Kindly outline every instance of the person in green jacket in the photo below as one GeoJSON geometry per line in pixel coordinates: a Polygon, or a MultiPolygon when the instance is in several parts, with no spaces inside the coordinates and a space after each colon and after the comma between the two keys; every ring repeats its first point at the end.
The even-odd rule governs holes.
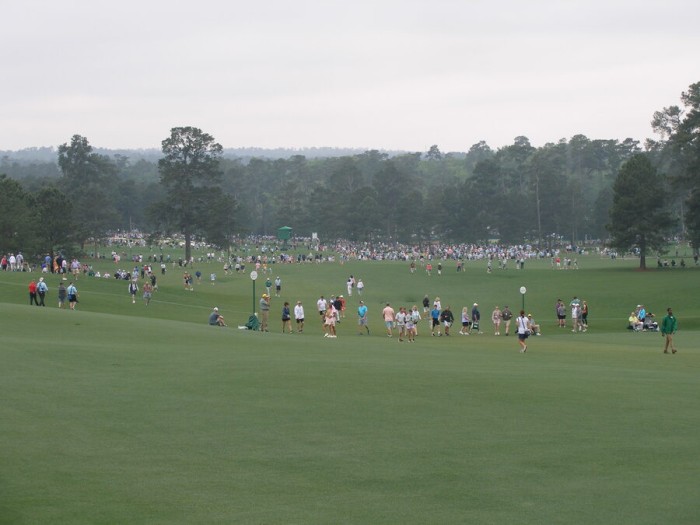
{"type": "Polygon", "coordinates": [[[677,351],[673,344],[673,336],[677,330],[677,320],[673,314],[672,309],[668,307],[667,314],[662,321],[660,330],[663,338],[665,336],[665,342],[664,353],[668,353],[669,347],[674,355],[677,351]]]}

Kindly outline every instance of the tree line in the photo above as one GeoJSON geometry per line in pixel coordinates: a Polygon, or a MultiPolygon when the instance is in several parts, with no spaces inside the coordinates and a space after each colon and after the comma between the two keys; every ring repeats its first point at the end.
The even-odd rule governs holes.
{"type": "Polygon", "coordinates": [[[508,243],[557,244],[564,240],[576,244],[587,239],[611,239],[616,246],[658,249],[669,234],[687,235],[696,248],[700,241],[700,82],[681,95],[682,106],[670,106],[653,114],[652,127],[661,139],[640,144],[637,140],[593,140],[581,135],[535,148],[526,137],[515,137],[513,144],[495,150],[483,141],[473,145],[465,154],[443,153],[436,144],[426,152],[391,154],[374,150],[331,158],[309,158],[298,154],[285,159],[254,158],[248,159],[227,158],[214,138],[196,127],[175,127],[162,143],[161,158],[156,161],[141,158],[132,162],[126,154],[97,154],[86,137],[76,135],[59,147],[56,162],[10,163],[5,159],[0,166],[0,217],[0,242],[5,251],[34,249],[47,251],[102,238],[110,230],[135,228],[155,234],[184,233],[187,243],[198,237],[225,248],[235,234],[274,234],[280,226],[291,226],[299,236],[316,232],[323,238],[345,238],[358,241],[378,239],[409,243],[446,242],[483,242],[493,239],[508,243]],[[636,232],[634,222],[644,226],[636,232]]]}

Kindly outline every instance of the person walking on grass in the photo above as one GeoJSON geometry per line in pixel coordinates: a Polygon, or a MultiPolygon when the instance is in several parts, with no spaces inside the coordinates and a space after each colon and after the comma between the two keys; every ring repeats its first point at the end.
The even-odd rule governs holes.
{"type": "Polygon", "coordinates": [[[292,333],[291,318],[291,314],[289,302],[285,301],[282,310],[282,333],[288,332],[290,334],[292,333]]]}
{"type": "Polygon", "coordinates": [[[435,337],[435,330],[437,327],[437,335],[440,336],[442,335],[441,331],[440,322],[440,314],[441,312],[436,303],[435,303],[432,310],[430,311],[431,319],[431,335],[435,337]]]}
{"type": "Polygon", "coordinates": [[[498,305],[496,305],[492,313],[492,322],[494,326],[494,335],[499,336],[500,334],[500,327],[502,319],[502,313],[498,305]]]}
{"type": "Polygon", "coordinates": [[[275,283],[275,294],[276,298],[281,296],[281,291],[282,281],[280,277],[281,276],[277,276],[274,283],[275,283]]]}
{"type": "Polygon", "coordinates": [[[37,285],[36,280],[32,279],[29,284],[28,288],[29,292],[30,306],[34,304],[39,307],[39,303],[37,299],[37,285]]]}
{"type": "Polygon", "coordinates": [[[415,340],[416,329],[416,325],[412,315],[412,311],[408,311],[406,318],[406,330],[407,338],[408,342],[414,342],[415,340]]]}
{"type": "Polygon", "coordinates": [[[464,306],[461,313],[461,328],[459,332],[462,335],[469,335],[469,331],[470,323],[468,308],[464,306]]]}
{"type": "Polygon", "coordinates": [[[67,297],[67,289],[61,281],[58,286],[58,292],[57,290],[58,298],[58,307],[62,309],[64,305],[67,297]]]}
{"type": "Polygon", "coordinates": [[[672,308],[667,308],[667,314],[662,321],[660,330],[662,335],[665,339],[664,353],[668,353],[670,347],[672,354],[678,353],[673,343],[673,335],[676,333],[678,326],[677,320],[673,314],[672,308]]]}
{"type": "Polygon", "coordinates": [[[129,284],[128,288],[129,290],[130,295],[132,299],[132,304],[135,304],[135,298],[139,288],[137,283],[136,280],[132,280],[129,284]]]}
{"type": "Polygon", "coordinates": [[[413,322],[413,339],[415,339],[416,334],[417,336],[418,326],[419,322],[422,318],[418,310],[418,309],[417,305],[413,305],[412,311],[410,312],[410,316],[413,322]]]}
{"type": "Polygon", "coordinates": [[[297,302],[294,308],[294,314],[297,327],[297,332],[302,333],[303,331],[305,314],[304,313],[304,309],[301,301],[297,301],[297,302]]]}
{"type": "Polygon", "coordinates": [[[367,335],[370,335],[370,331],[368,325],[368,319],[367,315],[368,309],[364,302],[360,300],[358,310],[358,325],[359,335],[363,335],[363,326],[366,331],[367,335]]]}
{"type": "Polygon", "coordinates": [[[396,324],[398,331],[398,341],[402,343],[406,334],[406,319],[407,313],[405,307],[401,306],[395,318],[396,320],[396,324]]]}
{"type": "Polygon", "coordinates": [[[146,306],[148,306],[151,300],[153,291],[153,285],[148,281],[146,281],[143,286],[143,298],[145,302],[146,306]]]}
{"type": "Polygon", "coordinates": [[[66,290],[68,298],[70,310],[75,310],[75,307],[78,302],[78,290],[71,280],[66,290]]]}
{"type": "Polygon", "coordinates": [[[507,304],[502,311],[501,315],[503,320],[505,324],[505,335],[508,336],[511,322],[513,315],[511,311],[508,306],[507,304]]]}
{"type": "Polygon", "coordinates": [[[387,301],[386,306],[382,311],[382,317],[386,327],[388,337],[392,337],[395,319],[395,312],[394,310],[387,301]]]}
{"type": "Polygon", "coordinates": [[[516,323],[518,336],[518,340],[520,347],[520,352],[524,354],[527,350],[527,346],[525,341],[529,335],[529,323],[524,310],[520,310],[519,316],[516,319],[516,323]]]}
{"type": "Polygon", "coordinates": [[[39,305],[45,308],[45,296],[48,291],[48,287],[42,276],[37,284],[37,292],[39,299],[39,305]]]}
{"type": "Polygon", "coordinates": [[[450,328],[454,321],[454,316],[451,310],[449,305],[447,305],[440,315],[440,319],[444,327],[445,336],[450,336],[450,328]]]}
{"type": "Polygon", "coordinates": [[[480,314],[479,307],[478,303],[474,303],[471,312],[471,321],[470,334],[474,330],[476,330],[477,334],[483,334],[480,327],[480,314]]]}
{"type": "Polygon", "coordinates": [[[325,313],[324,330],[324,337],[333,338],[337,337],[336,329],[336,325],[337,319],[333,308],[328,308],[325,313]]]}
{"type": "Polygon", "coordinates": [[[325,315],[328,305],[327,301],[322,294],[319,299],[317,301],[317,309],[319,313],[322,324],[325,322],[325,315]]]}

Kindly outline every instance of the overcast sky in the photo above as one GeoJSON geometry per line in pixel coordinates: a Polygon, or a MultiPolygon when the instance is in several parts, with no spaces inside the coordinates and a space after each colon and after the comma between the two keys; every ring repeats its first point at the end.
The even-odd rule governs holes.
{"type": "Polygon", "coordinates": [[[650,123],[654,110],[680,103],[680,93],[700,79],[700,3],[696,0],[325,0],[267,1],[89,0],[3,1],[0,37],[0,150],[62,145],[74,134],[85,135],[93,146],[109,148],[158,148],[173,126],[195,126],[214,136],[224,147],[343,147],[424,151],[436,143],[442,151],[467,151],[471,145],[484,139],[493,149],[512,143],[515,136],[525,135],[535,147],[581,133],[592,139],[652,138],[650,123]]]}

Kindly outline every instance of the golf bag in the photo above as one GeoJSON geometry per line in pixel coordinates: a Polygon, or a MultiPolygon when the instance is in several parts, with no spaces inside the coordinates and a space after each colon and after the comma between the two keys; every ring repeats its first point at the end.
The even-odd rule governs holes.
{"type": "Polygon", "coordinates": [[[259,330],[260,326],[259,320],[258,320],[257,316],[253,314],[249,317],[248,322],[244,325],[250,330],[259,330]]]}

